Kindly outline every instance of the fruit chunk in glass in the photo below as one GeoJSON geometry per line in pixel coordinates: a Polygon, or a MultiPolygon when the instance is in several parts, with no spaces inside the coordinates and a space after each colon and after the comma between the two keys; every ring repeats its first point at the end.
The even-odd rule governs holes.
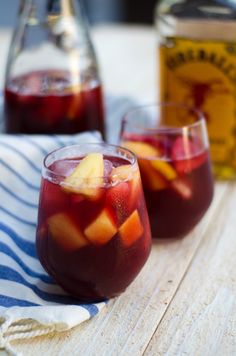
{"type": "Polygon", "coordinates": [[[43,172],[39,209],[37,235],[37,250],[41,263],[50,275],[70,294],[83,301],[97,301],[116,296],[123,292],[138,274],[148,257],[151,245],[151,236],[150,229],[137,161],[134,155],[127,150],[114,146],[102,144],[72,146],[56,151],[46,157],[43,172]]]}
{"type": "MultiPolygon", "coordinates": [[[[127,116],[123,123],[123,129],[121,135],[121,144],[135,153],[138,157],[138,161],[140,169],[153,238],[154,237],[163,238],[175,238],[182,237],[188,233],[201,219],[207,210],[211,202],[213,195],[213,182],[209,149],[204,119],[190,125],[182,127],[169,127],[165,125],[158,127],[156,121],[154,126],[148,128],[147,121],[143,128],[140,123],[135,127],[128,126],[132,120],[127,116]]],[[[136,120],[139,112],[134,110],[136,120]]]]}

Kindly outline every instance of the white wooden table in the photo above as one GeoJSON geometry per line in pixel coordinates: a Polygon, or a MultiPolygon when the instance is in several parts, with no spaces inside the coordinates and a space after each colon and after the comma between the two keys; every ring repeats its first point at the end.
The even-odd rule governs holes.
{"type": "MultiPolygon", "coordinates": [[[[197,228],[182,240],[168,242],[154,241],[151,255],[142,272],[122,296],[109,302],[107,306],[98,316],[68,332],[14,343],[14,348],[25,356],[66,356],[74,355],[95,356],[176,355],[218,356],[236,355],[236,203],[236,183],[216,183],[214,200],[209,211],[197,228]]],[[[97,50],[106,91],[113,94],[134,96],[144,101],[155,101],[155,35],[151,28],[109,26],[111,27],[95,28],[93,34],[97,50]]],[[[0,34],[1,46],[5,46],[9,38],[8,32],[0,34]]],[[[4,58],[1,54],[0,66],[4,58]]]]}

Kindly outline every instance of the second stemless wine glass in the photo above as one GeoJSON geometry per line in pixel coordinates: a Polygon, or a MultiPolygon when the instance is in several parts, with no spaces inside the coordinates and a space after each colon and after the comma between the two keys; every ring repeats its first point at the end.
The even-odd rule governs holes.
{"type": "Polygon", "coordinates": [[[80,300],[90,302],[97,301],[116,296],[123,292],[138,274],[148,257],[151,246],[151,235],[148,216],[137,161],[135,155],[128,150],[120,147],[104,144],[85,144],[66,147],[53,152],[45,158],[42,175],[42,181],[40,197],[37,234],[37,250],[41,263],[52,277],[67,291],[80,300]]]}
{"type": "Polygon", "coordinates": [[[209,151],[208,135],[204,118],[200,112],[182,105],[170,103],[146,106],[135,108],[126,114],[123,119],[121,133],[121,145],[130,149],[137,155],[140,168],[153,237],[166,238],[175,238],[184,236],[199,222],[210,205],[213,195],[213,181],[209,151]]]}

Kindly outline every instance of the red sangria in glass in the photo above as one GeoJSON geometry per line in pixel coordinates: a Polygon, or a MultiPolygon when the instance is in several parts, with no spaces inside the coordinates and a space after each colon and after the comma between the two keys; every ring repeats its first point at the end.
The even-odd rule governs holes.
{"type": "Polygon", "coordinates": [[[137,275],[145,263],[149,255],[151,246],[151,235],[148,216],[136,156],[128,150],[120,147],[106,144],[85,144],[66,147],[50,153],[45,159],[42,174],[42,180],[40,196],[36,242],[39,259],[46,270],[66,291],[80,300],[88,302],[98,301],[117,296],[124,291],[137,275]]]}
{"type": "Polygon", "coordinates": [[[210,205],[213,195],[213,181],[207,132],[204,118],[200,112],[180,105],[169,103],[136,108],[126,114],[122,122],[121,141],[122,146],[130,149],[137,155],[139,164],[150,222],[153,237],[164,238],[175,238],[185,236],[200,221],[210,205]]]}

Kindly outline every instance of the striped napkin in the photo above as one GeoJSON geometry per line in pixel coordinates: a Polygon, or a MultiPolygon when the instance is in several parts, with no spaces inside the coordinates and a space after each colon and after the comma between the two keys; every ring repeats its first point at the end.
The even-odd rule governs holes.
{"type": "Polygon", "coordinates": [[[95,132],[69,136],[52,136],[0,135],[0,348],[11,350],[10,341],[17,338],[36,336],[54,331],[60,331],[68,329],[97,314],[106,303],[88,304],[81,304],[66,294],[47,274],[41,266],[36,255],[35,244],[35,232],[37,217],[38,198],[41,174],[42,158],[50,151],[68,144],[88,142],[101,142],[100,134],[95,132]]]}

